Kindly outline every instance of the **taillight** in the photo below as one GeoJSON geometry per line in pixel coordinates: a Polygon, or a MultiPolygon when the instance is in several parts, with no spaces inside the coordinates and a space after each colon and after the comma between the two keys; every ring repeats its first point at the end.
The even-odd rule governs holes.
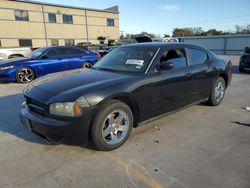
{"type": "Polygon", "coordinates": [[[96,56],[99,60],[101,57],[101,56],[98,52],[96,56]]]}

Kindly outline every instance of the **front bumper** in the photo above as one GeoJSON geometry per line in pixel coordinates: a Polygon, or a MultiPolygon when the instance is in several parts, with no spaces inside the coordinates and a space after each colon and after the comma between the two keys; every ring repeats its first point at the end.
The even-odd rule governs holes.
{"type": "Polygon", "coordinates": [[[242,69],[248,69],[249,71],[250,67],[250,62],[248,63],[244,63],[240,62],[239,67],[242,69]]]}
{"type": "Polygon", "coordinates": [[[68,120],[59,120],[46,117],[39,115],[29,111],[29,109],[27,105],[22,105],[20,116],[21,121],[24,126],[39,136],[47,140],[52,143],[64,143],[72,145],[86,145],[88,142],[89,131],[90,117],[89,119],[90,115],[87,111],[84,116],[80,118],[72,119],[72,118],[68,120]]]}
{"type": "Polygon", "coordinates": [[[4,74],[1,74],[0,72],[0,83],[3,82],[9,82],[10,80],[8,75],[4,74]]]}

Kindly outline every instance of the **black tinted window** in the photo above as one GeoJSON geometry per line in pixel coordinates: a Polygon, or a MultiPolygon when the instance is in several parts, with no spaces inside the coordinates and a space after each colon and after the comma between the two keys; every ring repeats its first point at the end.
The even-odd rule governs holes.
{"type": "Polygon", "coordinates": [[[83,54],[81,50],[70,48],[61,48],[60,51],[60,55],[78,55],[83,54]]]}
{"type": "Polygon", "coordinates": [[[49,18],[49,22],[52,23],[56,23],[56,14],[52,13],[49,13],[48,16],[49,18]]]}
{"type": "Polygon", "coordinates": [[[19,39],[19,46],[22,47],[31,47],[32,45],[32,40],[30,39],[19,39]]]}
{"type": "Polygon", "coordinates": [[[114,19],[112,19],[108,18],[107,21],[107,26],[109,26],[113,27],[115,24],[114,23],[114,19]]]}
{"type": "Polygon", "coordinates": [[[28,11],[20,10],[15,10],[15,19],[19,21],[29,21],[28,11]]]}
{"type": "Polygon", "coordinates": [[[165,62],[169,62],[174,64],[174,68],[176,68],[185,67],[187,62],[186,59],[185,53],[184,49],[168,49],[170,50],[166,50],[162,55],[160,59],[160,63],[165,62]]]}
{"type": "Polygon", "coordinates": [[[65,46],[74,46],[75,45],[75,41],[72,39],[65,39],[65,46]]]}
{"type": "Polygon", "coordinates": [[[72,15],[63,15],[63,23],[66,24],[73,24],[73,19],[72,15]]]}
{"type": "Polygon", "coordinates": [[[51,42],[51,46],[58,46],[59,45],[59,41],[56,39],[52,39],[51,42]]]}
{"type": "Polygon", "coordinates": [[[52,49],[54,50],[49,50],[46,55],[49,57],[53,57],[58,55],[58,50],[56,49],[52,49]]]}
{"type": "Polygon", "coordinates": [[[189,52],[192,63],[192,65],[203,64],[208,58],[208,56],[206,52],[196,49],[189,49],[189,52]]]}

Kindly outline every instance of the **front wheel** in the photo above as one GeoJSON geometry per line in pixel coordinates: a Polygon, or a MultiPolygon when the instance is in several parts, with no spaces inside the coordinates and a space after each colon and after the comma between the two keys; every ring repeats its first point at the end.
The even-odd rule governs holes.
{"type": "Polygon", "coordinates": [[[131,109],[124,103],[118,100],[110,100],[100,106],[93,121],[91,128],[91,137],[96,148],[99,150],[107,151],[112,150],[119,147],[123,144],[125,143],[129,136],[133,125],[133,115],[131,109]]]}
{"type": "Polygon", "coordinates": [[[28,83],[34,80],[35,79],[35,75],[34,71],[30,68],[26,67],[21,67],[23,68],[18,69],[16,73],[16,79],[18,83],[28,83]]]}
{"type": "Polygon", "coordinates": [[[213,86],[208,102],[209,105],[214,106],[219,105],[222,101],[224,97],[225,93],[226,86],[225,81],[222,77],[218,77],[216,81],[214,82],[213,86]]]}
{"type": "Polygon", "coordinates": [[[84,62],[82,66],[84,67],[82,68],[90,68],[94,65],[90,62],[84,62]]]}

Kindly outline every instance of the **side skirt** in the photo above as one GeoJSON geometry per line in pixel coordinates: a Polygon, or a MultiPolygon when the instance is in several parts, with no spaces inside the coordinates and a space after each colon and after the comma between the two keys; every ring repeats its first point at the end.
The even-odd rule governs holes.
{"type": "Polygon", "coordinates": [[[187,108],[192,106],[195,105],[208,101],[209,98],[205,98],[200,100],[189,104],[176,109],[165,113],[157,116],[153,117],[141,122],[138,123],[134,126],[136,127],[140,126],[144,124],[150,123],[158,119],[163,117],[174,113],[187,108]]]}

